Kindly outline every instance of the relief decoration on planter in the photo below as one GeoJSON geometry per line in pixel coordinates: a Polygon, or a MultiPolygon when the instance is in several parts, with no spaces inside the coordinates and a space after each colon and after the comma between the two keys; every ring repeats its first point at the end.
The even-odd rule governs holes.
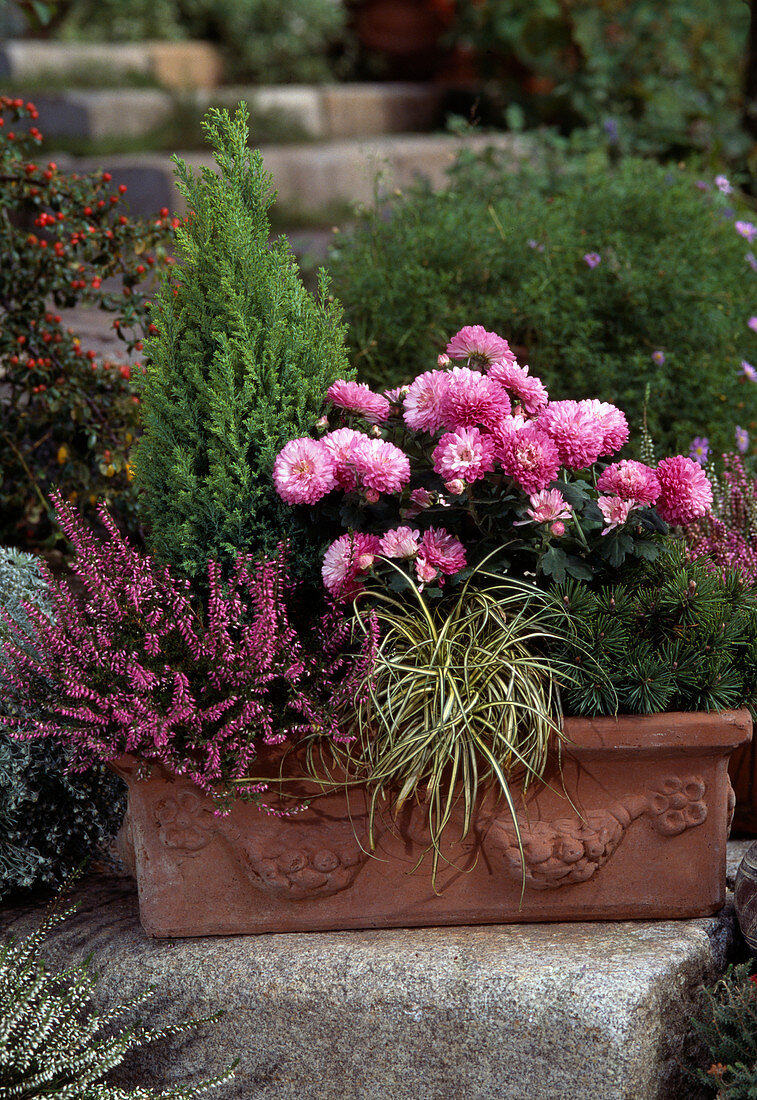
{"type": "MultiPolygon", "coordinates": [[[[201,797],[187,790],[158,801],[155,812],[160,843],[191,858],[216,838],[225,843],[230,853],[254,888],[274,897],[295,901],[330,896],[350,887],[369,857],[367,846],[356,837],[353,821],[324,821],[300,820],[275,833],[265,828],[244,833],[230,819],[216,816],[201,797]]],[[[519,820],[527,885],[540,891],[588,881],[614,854],[631,824],[643,816],[658,835],[673,838],[707,820],[706,785],[698,776],[670,777],[640,795],[632,795],[606,808],[533,824],[519,820]]],[[[487,854],[504,863],[506,871],[513,879],[522,880],[521,857],[515,831],[508,818],[494,820],[482,840],[487,854]]]]}
{"type": "MultiPolygon", "coordinates": [[[[631,796],[605,809],[588,812],[584,817],[575,816],[530,824],[519,822],[525,865],[526,884],[535,889],[546,890],[589,881],[614,854],[633,821],[646,817],[653,830],[663,837],[674,837],[705,822],[708,812],[705,800],[706,786],[698,776],[668,777],[656,788],[638,796],[631,796]]],[[[486,835],[485,846],[489,854],[503,860],[508,874],[519,882],[523,875],[520,850],[512,823],[503,819],[494,822],[486,835]]]]}
{"type": "Polygon", "coordinates": [[[312,819],[291,824],[277,835],[265,828],[245,834],[231,819],[215,815],[203,798],[189,791],[181,791],[177,795],[163,798],[156,804],[155,811],[159,839],[163,846],[189,857],[195,856],[215,838],[225,843],[231,855],[254,887],[271,896],[299,900],[331,896],[350,886],[368,858],[368,853],[355,834],[352,822],[332,821],[313,824],[312,819]]]}

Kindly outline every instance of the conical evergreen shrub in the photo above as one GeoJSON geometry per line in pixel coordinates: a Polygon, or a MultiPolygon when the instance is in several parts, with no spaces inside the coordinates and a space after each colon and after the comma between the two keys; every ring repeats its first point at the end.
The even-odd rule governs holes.
{"type": "Polygon", "coordinates": [[[305,289],[286,237],[269,244],[269,210],[275,198],[271,177],[264,169],[261,154],[248,148],[248,109],[243,103],[232,118],[226,110],[210,109],[203,124],[219,168],[196,175],[175,157],[178,186],[192,212],[178,235],[180,263],[162,287],[153,319],[157,332],[147,344],[147,368],[141,391],[144,433],[136,453],[135,472],[154,553],[192,577],[205,574],[208,557],[232,561],[240,551],[272,552],[285,534],[290,537],[290,560],[294,572],[302,572],[312,551],[304,539],[298,541],[291,510],[277,497],[270,477],[274,458],[286,441],[308,433],[319,414],[326,388],[338,377],[350,377],[340,306],[328,300],[325,275],[321,275],[317,299],[305,289]]]}

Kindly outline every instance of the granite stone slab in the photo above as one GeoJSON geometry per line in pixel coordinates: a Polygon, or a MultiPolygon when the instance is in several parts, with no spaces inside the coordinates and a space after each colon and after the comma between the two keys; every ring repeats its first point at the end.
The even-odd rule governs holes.
{"type": "MultiPolygon", "coordinates": [[[[50,937],[46,956],[53,967],[92,955],[102,1005],[110,1007],[152,984],[157,989],[146,1019],[160,1024],[226,1009],[222,1021],[147,1050],[131,1063],[123,1083],[166,1084],[211,1075],[238,1055],[241,1061],[236,1079],[214,1095],[220,1100],[531,1100],[691,1100],[702,1095],[681,1068],[693,1042],[688,1018],[701,984],[722,972],[736,933],[731,901],[716,917],[685,921],[549,924],[274,935],[158,941],[146,938],[138,922],[136,893],[130,880],[96,877],[77,889],[79,911],[50,937]]],[[[38,910],[6,911],[0,918],[0,931],[23,933],[39,919],[38,910]]]]}

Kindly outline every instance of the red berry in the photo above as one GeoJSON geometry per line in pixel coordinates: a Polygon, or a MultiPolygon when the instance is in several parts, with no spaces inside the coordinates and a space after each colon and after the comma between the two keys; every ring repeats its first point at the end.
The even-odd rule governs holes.
{"type": "Polygon", "coordinates": [[[162,218],[165,218],[169,216],[169,209],[165,207],[164,207],[160,209],[159,213],[162,218]]]}
{"type": "Polygon", "coordinates": [[[118,189],[119,193],[122,194],[126,193],[128,189],[126,184],[119,184],[118,189]]]}
{"type": "Polygon", "coordinates": [[[83,212],[85,216],[91,216],[93,211],[91,207],[89,206],[85,206],[83,212]]]}
{"type": "Polygon", "coordinates": [[[120,366],[119,370],[121,377],[128,381],[131,377],[131,368],[128,364],[120,366]]]}
{"type": "Polygon", "coordinates": [[[101,177],[104,183],[105,182],[110,182],[112,179],[112,175],[108,172],[103,172],[101,177]]]}
{"type": "Polygon", "coordinates": [[[128,224],[128,219],[125,215],[120,215],[118,221],[120,225],[124,225],[128,224]]]}
{"type": "Polygon", "coordinates": [[[91,349],[86,352],[86,357],[91,360],[94,360],[96,357],[96,353],[92,350],[91,349]]]}

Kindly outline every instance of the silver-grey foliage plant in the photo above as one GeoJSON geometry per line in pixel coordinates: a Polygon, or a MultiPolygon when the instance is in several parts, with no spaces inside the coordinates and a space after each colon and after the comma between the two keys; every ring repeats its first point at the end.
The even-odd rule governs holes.
{"type": "Polygon", "coordinates": [[[93,1001],[94,981],[85,963],[56,974],[47,970],[38,952],[46,934],[74,910],[52,912],[36,930],[23,940],[10,939],[0,951],[0,1096],[5,1100],[158,1100],[188,1100],[231,1078],[233,1066],[216,1077],[193,1086],[156,1091],[143,1085],[130,1090],[107,1082],[106,1075],[121,1064],[129,1051],[160,1039],[184,1032],[207,1020],[192,1020],[158,1029],[145,1028],[139,1023],[124,1029],[119,1021],[151,996],[148,991],[106,1013],[98,1010],[93,1001]]]}
{"type": "Polygon", "coordinates": [[[20,891],[59,885],[79,863],[102,850],[117,828],[123,811],[122,784],[103,769],[94,769],[86,774],[67,774],[65,749],[52,741],[16,741],[9,735],[4,720],[12,717],[31,718],[13,704],[3,678],[3,640],[7,630],[6,615],[22,628],[29,622],[24,607],[26,601],[48,610],[45,580],[35,557],[12,549],[0,548],[0,731],[0,900],[20,891]]]}

